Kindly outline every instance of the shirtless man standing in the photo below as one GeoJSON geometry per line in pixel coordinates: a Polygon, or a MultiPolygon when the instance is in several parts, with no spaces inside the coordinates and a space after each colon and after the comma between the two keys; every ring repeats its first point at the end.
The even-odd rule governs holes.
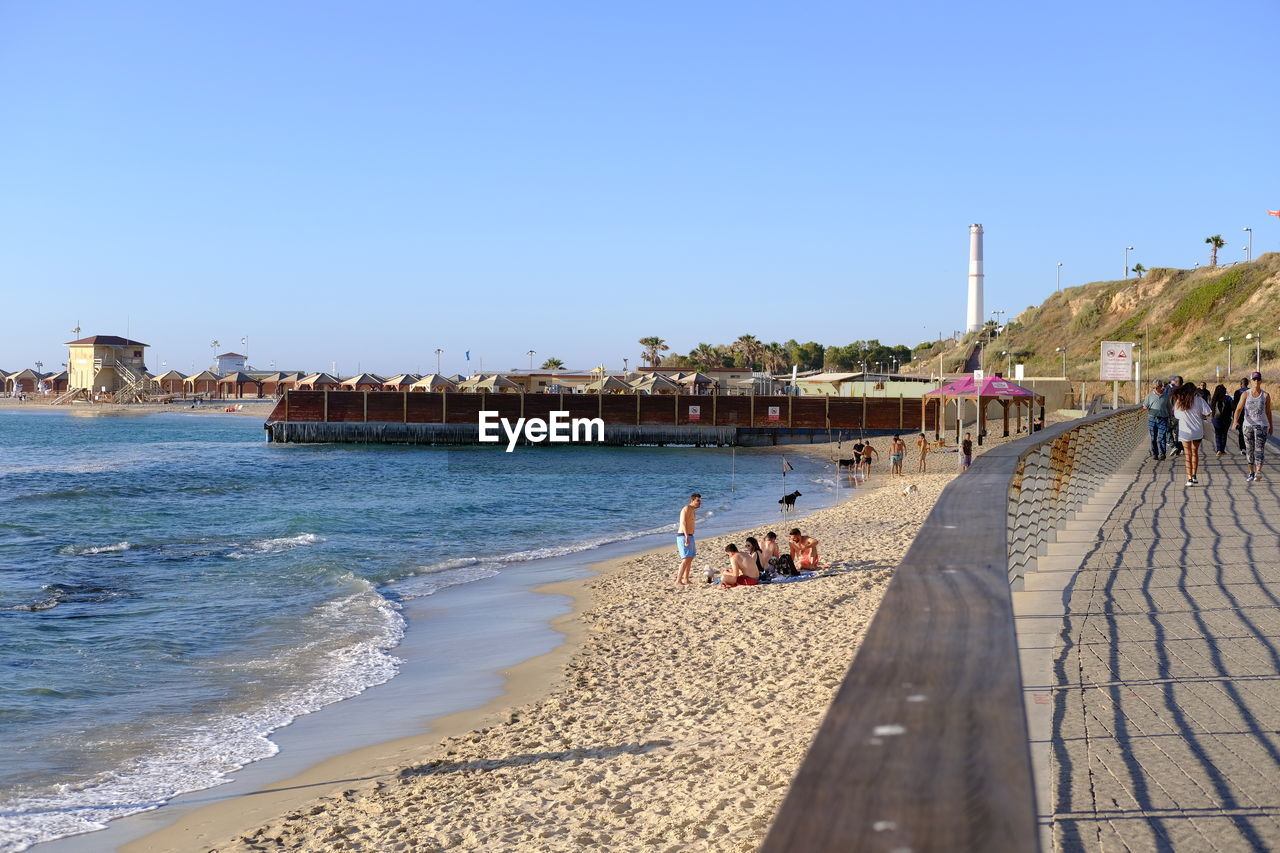
{"type": "Polygon", "coordinates": [[[802,571],[812,570],[818,567],[819,559],[817,547],[819,543],[817,539],[802,535],[799,528],[794,528],[789,533],[791,559],[797,568],[802,571]]]}
{"type": "Polygon", "coordinates": [[[687,585],[692,583],[690,578],[692,564],[696,555],[695,534],[696,510],[701,506],[701,494],[693,493],[690,497],[689,502],[680,512],[676,542],[677,550],[681,559],[681,563],[675,578],[677,585],[687,585]]]}
{"type": "Polygon", "coordinates": [[[904,476],[902,467],[906,451],[906,446],[900,435],[893,435],[890,449],[891,473],[897,476],[904,476]]]}

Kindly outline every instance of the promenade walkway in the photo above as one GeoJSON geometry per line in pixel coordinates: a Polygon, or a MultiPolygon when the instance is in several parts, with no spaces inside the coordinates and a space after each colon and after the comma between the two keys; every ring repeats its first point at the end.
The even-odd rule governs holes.
{"type": "MultiPolygon", "coordinates": [[[[1114,486],[1114,508],[1097,514],[1102,528],[1075,546],[1082,560],[1061,594],[1066,606],[1065,625],[1053,645],[1045,701],[1051,696],[1052,724],[1048,768],[1050,799],[1054,850],[1130,850],[1229,851],[1280,849],[1280,463],[1274,441],[1267,480],[1246,484],[1247,467],[1239,454],[1204,457],[1199,486],[1185,487],[1182,459],[1133,462],[1127,485],[1114,486]]],[[[1042,569],[1067,569],[1051,561],[1070,557],[1043,557],[1042,569]]]]}

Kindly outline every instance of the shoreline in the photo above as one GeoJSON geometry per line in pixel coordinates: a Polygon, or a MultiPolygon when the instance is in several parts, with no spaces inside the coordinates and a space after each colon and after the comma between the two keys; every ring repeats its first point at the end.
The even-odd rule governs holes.
{"type": "MultiPolygon", "coordinates": [[[[424,731],[336,755],[261,790],[210,804],[176,817],[169,824],[116,848],[124,853],[206,849],[326,795],[365,788],[409,763],[428,760],[441,752],[447,740],[485,726],[497,724],[510,714],[510,708],[532,702],[560,684],[564,666],[576,651],[586,627],[580,617],[590,602],[590,585],[597,575],[546,584],[533,590],[538,595],[562,595],[570,598],[570,610],[552,620],[549,627],[562,636],[553,650],[498,671],[503,681],[500,692],[482,706],[424,720],[424,731]]],[[[629,558],[620,557],[597,565],[623,562],[629,558]]],[[[97,832],[78,837],[91,840],[97,832]]]]}
{"type": "MultiPolygon", "coordinates": [[[[160,807],[111,820],[104,829],[41,842],[36,849],[72,853],[110,849],[147,849],[145,839],[191,821],[202,821],[207,814],[229,803],[229,826],[243,825],[304,802],[347,780],[384,773],[425,752],[440,739],[499,719],[502,708],[527,702],[554,687],[566,659],[575,652],[583,623],[582,614],[590,605],[589,579],[562,581],[567,573],[610,572],[626,561],[648,553],[665,554],[666,535],[627,539],[558,557],[540,558],[528,564],[534,573],[515,572],[487,595],[476,591],[491,584],[454,586],[437,595],[415,600],[415,608],[405,614],[420,632],[401,646],[407,654],[402,677],[299,718],[272,734],[280,753],[232,772],[224,784],[178,795],[160,807]],[[447,666],[442,682],[437,661],[440,628],[430,626],[455,608],[476,613],[476,604],[504,606],[513,592],[526,597],[530,591],[564,598],[568,605],[522,605],[510,612],[526,623],[508,649],[551,652],[508,666],[495,650],[514,634],[505,622],[490,646],[489,631],[474,630],[462,648],[489,660],[468,679],[453,678],[460,668],[447,666]],[[455,712],[451,710],[473,700],[477,707],[455,712]],[[391,719],[382,730],[369,721],[391,719]],[[415,711],[416,697],[421,695],[425,708],[415,711]]],[[[704,531],[732,530],[770,518],[769,505],[758,496],[725,517],[722,507],[702,522],[704,531]]],[[[824,481],[823,466],[799,467],[806,480],[824,481]]],[[[152,849],[169,849],[199,840],[156,841],[152,849]]],[[[828,505],[835,496],[828,485],[812,497],[828,505]]],[[[519,654],[506,653],[505,658],[518,661],[519,654]]],[[[454,620],[454,630],[468,631],[454,620]]]]}
{"type": "MultiPolygon", "coordinates": [[[[590,563],[588,577],[539,586],[535,593],[568,596],[572,609],[551,624],[562,638],[554,650],[503,670],[502,691],[479,708],[429,720],[421,733],[330,758],[264,791],[212,804],[176,818],[171,824],[120,847],[130,853],[178,849],[328,849],[314,841],[284,844],[281,832],[291,824],[308,823],[312,812],[328,814],[332,806],[378,798],[387,790],[406,783],[407,768],[439,765],[457,752],[460,743],[470,744],[487,740],[488,733],[518,725],[530,709],[557,702],[559,696],[576,692],[567,680],[588,651],[589,640],[599,640],[599,614],[609,603],[602,596],[609,585],[635,577],[637,565],[674,563],[666,546],[590,563]]],[[[804,526],[827,514],[848,513],[860,497],[892,496],[898,485],[883,473],[873,487],[844,490],[839,503],[769,524],[778,527],[804,526]]],[[[863,603],[872,605],[859,626],[865,629],[897,559],[886,565],[881,560],[861,585],[871,592],[863,603]]],[[[714,566],[716,544],[734,538],[740,541],[744,530],[705,538],[702,543],[714,566]]],[[[683,595],[669,585],[669,570],[649,586],[655,596],[683,595]]],[[[842,662],[824,682],[832,694],[840,681],[847,661],[842,662]]],[[[688,592],[701,597],[722,591],[696,585],[688,592]]],[[[833,448],[815,444],[810,452],[826,458],[833,448]]],[[[955,471],[922,476],[950,481],[955,471]]],[[[777,801],[785,790],[794,766],[786,770],[777,801]]],[[[803,735],[796,765],[813,732],[803,735]]],[[[779,586],[775,589],[810,587],[808,583],[779,586]]],[[[831,697],[823,696],[817,706],[824,710],[831,697]]],[[[867,565],[841,570],[866,573],[867,565]]],[[[704,556],[695,567],[695,579],[705,562],[704,556]]],[[[798,447],[769,449],[790,453],[798,447]]],[[[815,732],[820,713],[811,719],[815,732]]],[[[525,753],[539,749],[530,744],[525,753]]]]}
{"type": "MultiPolygon", "coordinates": [[[[569,599],[569,610],[539,623],[557,635],[549,651],[511,666],[489,670],[502,680],[478,707],[442,715],[426,713],[416,719],[417,726],[400,726],[399,730],[419,729],[412,734],[326,756],[310,766],[296,759],[253,790],[254,781],[241,786],[242,791],[219,796],[218,786],[183,796],[189,801],[110,822],[106,833],[124,823],[133,823],[132,831],[116,832],[119,850],[203,849],[249,831],[288,811],[337,792],[344,799],[372,794],[406,764],[431,760],[468,732],[507,725],[516,718],[512,711],[565,690],[565,669],[583,652],[583,641],[601,605],[597,592],[614,576],[637,564],[673,562],[665,545],[583,563],[590,574],[577,580],[557,581],[523,589],[543,595],[561,595],[569,599]]],[[[789,517],[756,522],[757,535],[772,525],[785,537],[785,530],[857,503],[854,498],[891,493],[899,484],[890,478],[880,460],[871,487],[841,488],[840,502],[789,517]]],[[[39,849],[76,851],[101,849],[110,842],[97,831],[42,843],[39,849]]],[[[835,443],[754,449],[771,455],[794,454],[813,457],[829,465],[838,454],[835,443]]],[[[742,530],[704,537],[702,554],[694,576],[705,566],[708,553],[718,568],[714,543],[736,537],[741,542],[742,530]]],[[[954,458],[932,455],[934,475],[950,480],[957,470],[954,458]]],[[[665,593],[670,572],[662,571],[647,592],[665,593]]],[[[350,724],[352,714],[329,715],[329,723],[341,726],[344,715],[350,724]]],[[[896,567],[896,558],[878,568],[896,567]]],[[[331,708],[357,702],[357,696],[331,708]]],[[[887,441],[881,436],[873,441],[877,446],[887,441]]],[[[730,521],[739,528],[743,518],[730,521]]]]}

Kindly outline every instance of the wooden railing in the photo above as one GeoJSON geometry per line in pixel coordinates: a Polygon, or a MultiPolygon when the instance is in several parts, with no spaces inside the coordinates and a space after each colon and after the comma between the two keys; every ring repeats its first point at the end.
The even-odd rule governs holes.
{"type": "MultiPolygon", "coordinates": [[[[1038,525],[1034,547],[1028,544],[1024,528],[1038,508],[1071,506],[1131,452],[1141,437],[1141,410],[1131,408],[1061,424],[991,450],[945,489],[901,564],[762,847],[763,853],[847,853],[851,851],[1036,851],[1039,844],[1023,695],[1010,594],[1011,565],[1052,537],[1052,525],[1038,525]]],[[[1057,524],[1069,519],[1069,511],[1049,514],[1057,524]]]]}

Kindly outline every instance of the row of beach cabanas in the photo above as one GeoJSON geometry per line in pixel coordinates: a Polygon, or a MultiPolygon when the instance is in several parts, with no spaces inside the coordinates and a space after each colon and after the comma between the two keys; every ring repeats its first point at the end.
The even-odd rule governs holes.
{"type": "MultiPolygon", "coordinates": [[[[718,382],[699,372],[666,374],[651,372],[610,375],[598,370],[593,377],[577,374],[561,376],[550,374],[543,387],[529,388],[503,374],[477,374],[469,377],[406,373],[387,378],[370,372],[342,378],[323,372],[305,374],[298,372],[259,374],[240,371],[221,375],[209,369],[186,376],[175,369],[158,375],[146,374],[153,393],[183,396],[192,395],[223,398],[266,397],[278,396],[287,390],[331,390],[518,393],[525,391],[612,394],[642,393],[647,394],[708,393],[718,388],[718,382]]],[[[31,369],[11,373],[0,371],[4,381],[3,392],[10,394],[61,393],[68,390],[68,372],[43,374],[31,369]]]]}

